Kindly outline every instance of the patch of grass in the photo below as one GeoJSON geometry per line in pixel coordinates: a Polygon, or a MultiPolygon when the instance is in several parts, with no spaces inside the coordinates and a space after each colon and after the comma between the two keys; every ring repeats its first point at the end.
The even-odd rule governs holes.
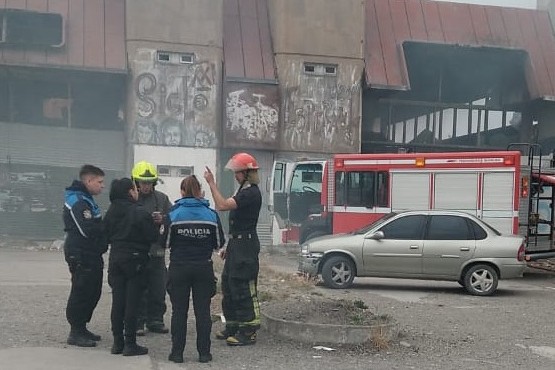
{"type": "Polygon", "coordinates": [[[370,340],[374,348],[378,350],[379,351],[388,350],[390,347],[390,339],[389,337],[386,329],[380,326],[374,328],[371,333],[371,338],[370,340]]]}

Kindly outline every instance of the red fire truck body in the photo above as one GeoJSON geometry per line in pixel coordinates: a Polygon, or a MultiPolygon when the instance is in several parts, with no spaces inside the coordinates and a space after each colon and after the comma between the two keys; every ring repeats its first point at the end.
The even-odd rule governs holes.
{"type": "MultiPolygon", "coordinates": [[[[292,163],[276,162],[274,169],[274,191],[270,200],[270,205],[276,218],[274,225],[274,242],[283,243],[300,242],[321,235],[349,232],[364,226],[390,212],[404,210],[429,209],[459,210],[474,214],[504,233],[518,234],[519,229],[519,203],[521,194],[520,151],[491,151],[483,152],[417,153],[401,154],[335,154],[331,160],[303,161],[292,163]]],[[[528,192],[528,183],[524,183],[522,193],[528,192]]]]}

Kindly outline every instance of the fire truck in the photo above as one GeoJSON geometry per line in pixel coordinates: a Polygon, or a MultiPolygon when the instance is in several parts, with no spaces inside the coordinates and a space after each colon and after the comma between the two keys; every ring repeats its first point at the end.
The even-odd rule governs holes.
{"type": "Polygon", "coordinates": [[[309,239],[323,235],[350,232],[368,224],[387,213],[404,210],[436,209],[465,211],[478,217],[503,233],[525,235],[527,243],[527,253],[529,259],[555,252],[553,245],[553,201],[555,181],[555,170],[547,171],[545,164],[553,161],[540,162],[542,157],[534,146],[527,146],[528,150],[473,152],[383,154],[335,154],[329,159],[291,161],[274,161],[272,188],[269,205],[273,218],[273,244],[292,243],[301,243],[309,239]]]}

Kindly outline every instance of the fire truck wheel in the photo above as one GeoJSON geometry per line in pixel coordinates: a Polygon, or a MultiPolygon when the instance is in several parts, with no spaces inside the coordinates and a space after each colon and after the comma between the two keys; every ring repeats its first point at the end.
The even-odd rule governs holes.
{"type": "Polygon", "coordinates": [[[471,267],[465,272],[463,280],[465,289],[472,295],[483,296],[487,296],[491,295],[496,291],[498,284],[498,273],[492,266],[484,264],[479,264],[471,267]]]}
{"type": "Polygon", "coordinates": [[[326,286],[333,289],[343,289],[351,286],[355,276],[355,268],[353,263],[349,257],[345,256],[341,256],[333,256],[326,260],[322,268],[321,275],[326,286]]]}

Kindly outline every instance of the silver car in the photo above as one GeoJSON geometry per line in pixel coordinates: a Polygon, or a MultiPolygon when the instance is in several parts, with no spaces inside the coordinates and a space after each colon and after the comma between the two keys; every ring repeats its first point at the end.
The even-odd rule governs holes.
{"type": "Polygon", "coordinates": [[[299,267],[300,272],[315,276],[320,274],[326,286],[333,288],[347,288],[351,286],[355,276],[458,281],[470,294],[482,296],[491,295],[496,291],[499,279],[505,279],[521,277],[525,267],[524,257],[525,253],[524,238],[517,236],[502,235],[492,227],[474,216],[463,212],[447,211],[407,211],[388,214],[368,226],[350,233],[326,236],[310,240],[302,244],[299,267]]]}

